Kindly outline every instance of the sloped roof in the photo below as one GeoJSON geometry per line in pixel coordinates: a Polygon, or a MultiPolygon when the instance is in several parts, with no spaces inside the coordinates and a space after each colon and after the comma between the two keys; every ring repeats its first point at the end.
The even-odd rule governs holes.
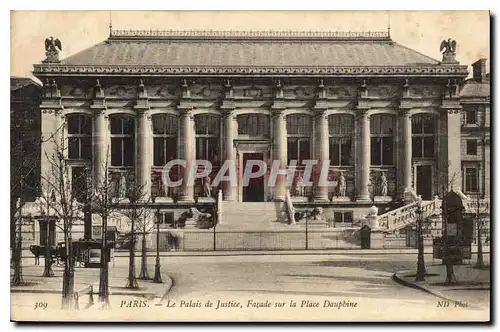
{"type": "Polygon", "coordinates": [[[185,35],[181,33],[164,36],[145,36],[141,34],[117,34],[107,40],[69,57],[61,61],[61,65],[81,66],[86,65],[96,66],[121,65],[191,66],[195,67],[202,66],[212,67],[227,66],[255,67],[284,66],[296,67],[305,66],[391,66],[438,65],[438,61],[392,41],[387,35],[360,37],[353,36],[343,37],[323,35],[299,35],[295,36],[285,35],[274,38],[270,35],[252,36],[239,36],[235,34],[222,36],[195,34],[185,35]]]}
{"type": "Polygon", "coordinates": [[[471,98],[476,97],[490,97],[491,90],[489,81],[481,82],[477,82],[472,80],[468,80],[463,87],[460,92],[460,96],[463,97],[467,97],[471,98]]]}
{"type": "Polygon", "coordinates": [[[41,86],[37,82],[30,78],[26,77],[21,77],[11,76],[10,79],[10,87],[11,91],[14,91],[25,87],[30,85],[34,85],[39,87],[41,86]]]}
{"type": "Polygon", "coordinates": [[[468,75],[467,66],[455,64],[442,64],[437,60],[392,41],[388,32],[299,32],[277,31],[264,32],[254,31],[158,31],[112,30],[108,39],[59,62],[53,59],[46,59],[40,64],[34,65],[34,73],[36,77],[60,75],[75,75],[92,76],[111,75],[184,76],[188,75],[203,76],[321,76],[351,77],[357,75],[365,77],[372,76],[394,76],[407,78],[411,76],[456,77],[464,78],[468,75]]]}

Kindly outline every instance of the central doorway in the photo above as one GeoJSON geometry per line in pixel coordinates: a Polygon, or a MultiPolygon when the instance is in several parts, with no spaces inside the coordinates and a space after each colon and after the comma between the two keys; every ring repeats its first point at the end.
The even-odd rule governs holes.
{"type": "MultiPolygon", "coordinates": [[[[264,176],[260,176],[259,178],[254,178],[250,179],[248,186],[243,186],[243,202],[264,202],[264,176]]],[[[263,161],[263,153],[243,153],[243,172],[246,168],[246,165],[249,160],[256,160],[263,161]]],[[[256,165],[254,165],[252,171],[252,172],[256,172],[260,168],[256,165]]]]}
{"type": "Polygon", "coordinates": [[[432,184],[433,174],[431,165],[420,165],[416,167],[416,189],[417,195],[421,195],[423,200],[433,200],[432,189],[432,184]]]}

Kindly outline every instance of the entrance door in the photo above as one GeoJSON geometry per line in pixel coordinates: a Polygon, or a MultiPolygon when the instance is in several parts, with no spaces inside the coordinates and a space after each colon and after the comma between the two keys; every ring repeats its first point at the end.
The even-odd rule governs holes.
{"type": "MultiPolygon", "coordinates": [[[[243,201],[248,202],[264,202],[264,175],[258,178],[254,178],[250,179],[248,186],[243,187],[243,201]]],[[[263,161],[263,153],[244,153],[243,156],[243,171],[245,170],[247,162],[250,160],[256,160],[263,161]]],[[[260,168],[256,165],[254,165],[252,171],[252,172],[256,172],[260,168]]]]}
{"type": "Polygon", "coordinates": [[[420,165],[416,167],[416,182],[417,186],[416,191],[417,191],[417,195],[421,195],[423,200],[432,200],[432,165],[420,165]]]}

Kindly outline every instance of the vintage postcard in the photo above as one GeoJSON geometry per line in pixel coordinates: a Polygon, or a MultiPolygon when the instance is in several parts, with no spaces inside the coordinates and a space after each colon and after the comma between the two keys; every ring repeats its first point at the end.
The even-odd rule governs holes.
{"type": "Polygon", "coordinates": [[[11,186],[10,233],[11,317],[12,321],[151,322],[277,322],[490,322],[490,193],[490,13],[486,11],[437,12],[399,11],[350,12],[318,11],[175,12],[13,11],[11,15],[11,186]]]}

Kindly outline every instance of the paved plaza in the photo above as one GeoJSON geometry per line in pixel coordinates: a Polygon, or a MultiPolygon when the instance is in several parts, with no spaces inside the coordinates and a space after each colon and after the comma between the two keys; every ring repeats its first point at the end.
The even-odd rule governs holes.
{"type": "MultiPolygon", "coordinates": [[[[412,254],[316,254],[288,255],[284,254],[258,255],[248,253],[244,255],[222,255],[188,256],[180,255],[162,256],[161,261],[163,275],[171,277],[172,285],[165,284],[155,285],[147,281],[141,285],[153,293],[152,288],[158,286],[155,297],[151,295],[147,301],[148,308],[128,308],[122,305],[123,301],[147,299],[141,295],[119,293],[126,282],[128,257],[118,256],[110,266],[111,304],[110,319],[148,320],[157,317],[162,320],[171,320],[173,316],[178,321],[207,320],[229,321],[248,320],[307,320],[329,321],[426,320],[451,320],[457,315],[466,320],[489,320],[489,289],[470,291],[448,292],[451,297],[457,297],[475,305],[468,308],[438,308],[439,297],[398,283],[392,277],[399,271],[415,271],[416,255],[412,254]],[[209,300],[213,305],[208,310],[205,306],[209,300]],[[292,302],[296,302],[298,310],[290,307],[292,302]],[[140,310],[148,310],[147,315],[142,315],[140,310]],[[166,291],[168,285],[168,292],[161,296],[161,290],[166,291]],[[273,307],[282,304],[283,308],[273,307]]],[[[41,294],[12,293],[13,308],[32,305],[37,296],[47,301],[41,294]]],[[[98,281],[98,270],[79,268],[76,272],[76,283],[84,283],[91,279],[98,281]]],[[[95,307],[72,314],[86,320],[92,319],[90,312],[99,311],[99,307],[95,307]]],[[[43,267],[28,267],[24,269],[27,281],[32,278],[28,273],[41,275],[43,267]]],[[[437,261],[433,261],[431,255],[425,255],[426,263],[429,270],[440,268],[437,261]]],[[[457,279],[469,277],[459,270],[470,266],[457,267],[457,279]]],[[[154,259],[148,258],[150,276],[154,271],[154,259]]],[[[54,293],[54,305],[59,305],[60,298],[54,293]]],[[[489,255],[485,254],[486,262],[489,263],[489,255]]],[[[471,263],[475,261],[474,254],[471,263]]]]}

